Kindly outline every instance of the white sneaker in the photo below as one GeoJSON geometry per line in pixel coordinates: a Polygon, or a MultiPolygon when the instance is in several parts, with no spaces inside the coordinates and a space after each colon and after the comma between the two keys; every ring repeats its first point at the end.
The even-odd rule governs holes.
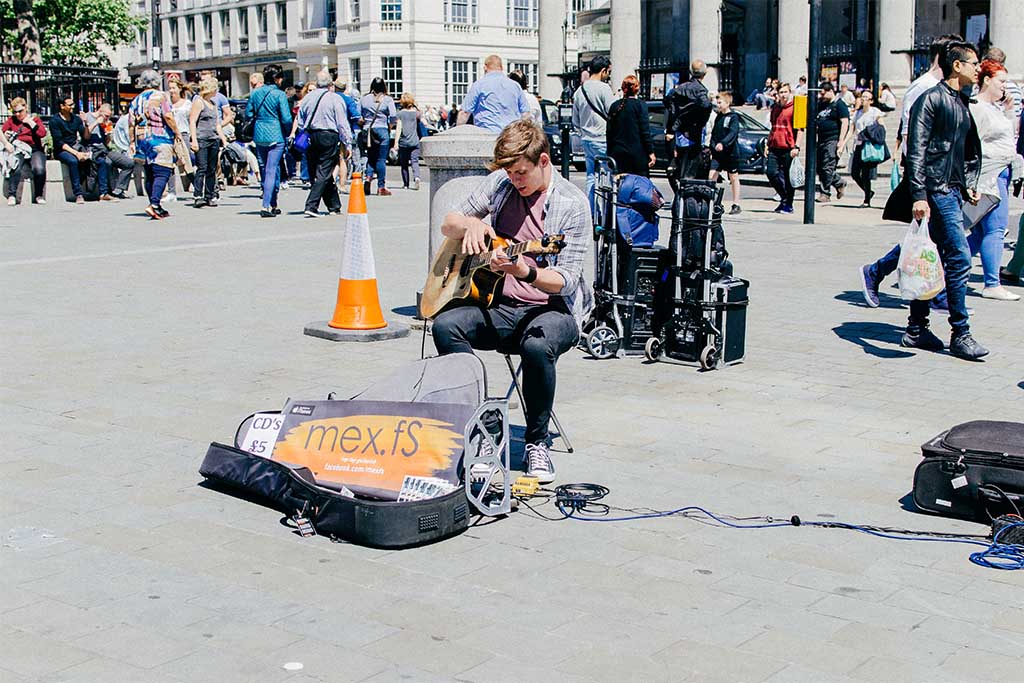
{"type": "Polygon", "coordinates": [[[995,287],[987,287],[983,289],[982,294],[984,298],[1007,301],[1015,301],[1020,300],[1020,296],[1011,292],[1002,286],[997,286],[995,287]]]}
{"type": "Polygon", "coordinates": [[[35,203],[40,205],[44,205],[46,204],[46,200],[41,197],[37,199],[36,198],[35,203]]]}
{"type": "Polygon", "coordinates": [[[319,218],[320,216],[319,212],[315,211],[307,210],[304,213],[305,216],[311,218],[319,218]]]}
{"type": "MultiPolygon", "coordinates": [[[[481,462],[477,462],[470,466],[469,475],[470,482],[477,485],[483,485],[486,481],[492,470],[492,465],[481,462]]],[[[488,439],[484,438],[480,441],[479,450],[480,457],[489,457],[493,455],[493,449],[488,439]]]]}
{"type": "Polygon", "coordinates": [[[542,442],[535,444],[527,444],[525,449],[526,469],[526,475],[537,478],[540,483],[544,484],[551,483],[555,478],[555,469],[549,455],[548,446],[542,442]]]}
{"type": "Polygon", "coordinates": [[[172,193],[165,193],[162,201],[172,202],[176,202],[177,198],[176,194],[172,193]]]}
{"type": "Polygon", "coordinates": [[[12,196],[8,198],[7,203],[8,206],[15,206],[17,202],[15,197],[12,196]]]}

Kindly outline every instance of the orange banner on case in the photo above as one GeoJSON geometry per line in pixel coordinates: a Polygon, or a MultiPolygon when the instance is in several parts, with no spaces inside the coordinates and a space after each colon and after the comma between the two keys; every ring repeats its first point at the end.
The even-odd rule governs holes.
{"type": "MultiPolygon", "coordinates": [[[[423,414],[445,412],[444,408],[456,408],[434,404],[391,404],[405,409],[389,414],[356,414],[323,416],[324,404],[332,408],[358,408],[360,401],[317,402],[316,411],[303,420],[284,425],[273,451],[273,459],[309,468],[318,482],[344,486],[354,491],[385,498],[396,499],[406,477],[437,477],[458,483],[457,468],[462,454],[465,419],[460,415],[449,421],[423,414]]],[[[382,408],[386,403],[373,403],[369,407],[382,408]]]]}

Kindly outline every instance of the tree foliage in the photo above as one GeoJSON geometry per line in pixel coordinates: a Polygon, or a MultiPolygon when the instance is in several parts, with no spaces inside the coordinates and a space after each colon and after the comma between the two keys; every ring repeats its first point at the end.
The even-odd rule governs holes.
{"type": "MultiPolygon", "coordinates": [[[[146,18],[131,15],[129,0],[33,0],[33,13],[40,37],[43,63],[97,66],[110,65],[105,49],[116,49],[137,40],[137,31],[146,26],[146,18]]],[[[0,16],[3,27],[2,39],[5,45],[20,45],[13,0],[0,0],[0,16]]]]}

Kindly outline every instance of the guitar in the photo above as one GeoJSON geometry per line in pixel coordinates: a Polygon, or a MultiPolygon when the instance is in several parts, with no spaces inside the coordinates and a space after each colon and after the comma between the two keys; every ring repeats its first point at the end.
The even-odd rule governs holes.
{"type": "Polygon", "coordinates": [[[489,267],[489,262],[495,250],[503,247],[510,260],[525,254],[533,255],[558,254],[565,245],[564,235],[546,235],[542,238],[513,244],[501,237],[487,238],[490,251],[475,255],[462,254],[462,240],[447,238],[436,255],[424,285],[419,311],[426,318],[433,318],[447,308],[459,304],[474,304],[484,307],[490,306],[496,299],[504,274],[493,272],[489,267]]]}

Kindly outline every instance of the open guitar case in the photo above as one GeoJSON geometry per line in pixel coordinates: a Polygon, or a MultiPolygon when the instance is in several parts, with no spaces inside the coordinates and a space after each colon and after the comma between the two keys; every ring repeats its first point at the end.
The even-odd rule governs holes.
{"type": "Polygon", "coordinates": [[[396,401],[400,402],[461,404],[473,407],[472,417],[462,428],[461,486],[448,494],[424,500],[408,501],[377,500],[352,494],[318,482],[310,469],[244,451],[240,439],[247,431],[253,415],[239,425],[233,445],[211,443],[199,471],[210,484],[232,490],[264,502],[288,515],[305,536],[312,532],[371,547],[398,548],[426,544],[458,534],[468,528],[471,506],[479,515],[498,516],[511,511],[508,406],[506,399],[488,399],[485,367],[473,354],[453,354],[415,361],[351,398],[350,401],[396,401]],[[477,464],[488,466],[485,480],[472,482],[464,474],[477,464]]]}

